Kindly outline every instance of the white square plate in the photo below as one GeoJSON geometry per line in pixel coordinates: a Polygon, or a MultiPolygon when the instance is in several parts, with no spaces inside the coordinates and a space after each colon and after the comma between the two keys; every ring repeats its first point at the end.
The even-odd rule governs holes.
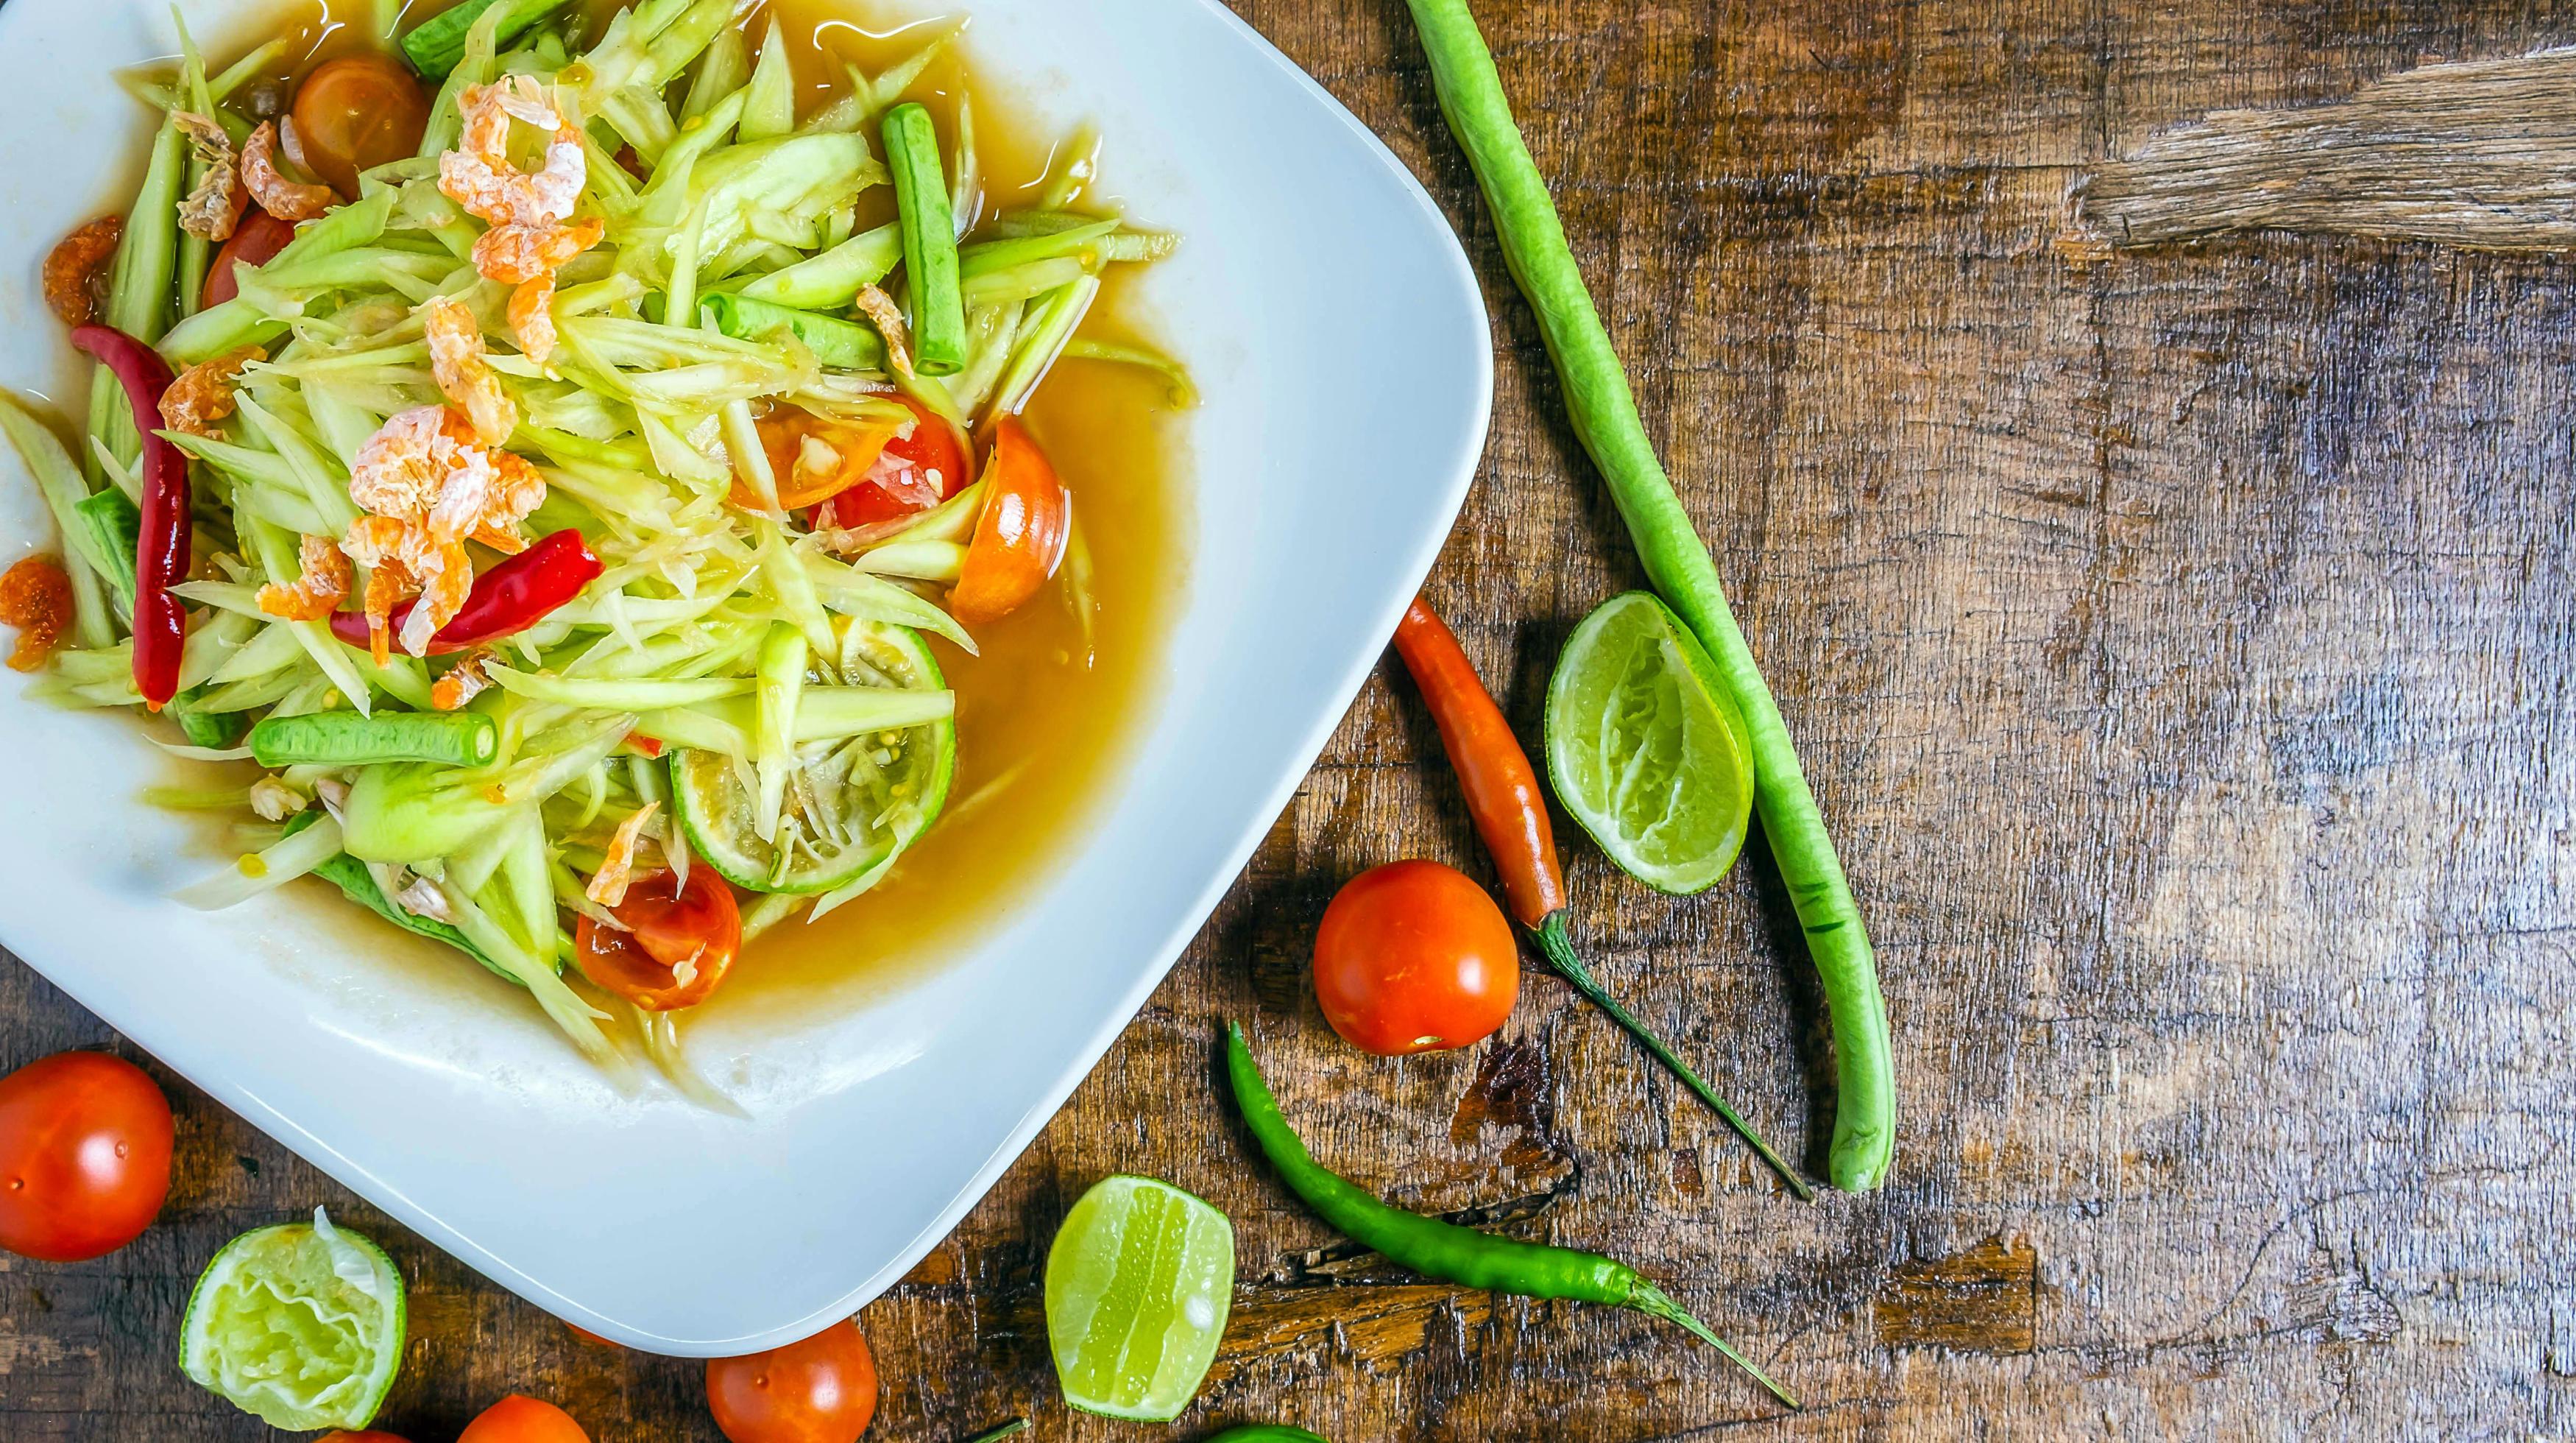
{"type": "MultiPolygon", "coordinates": [[[[345,1184],[536,1305],[622,1343],[683,1356],[741,1354],[808,1334],[873,1298],[938,1242],[1050,1117],[1158,983],[1285,802],[1360,684],[1454,519],[1483,443],[1492,384],[1488,327],[1476,283],[1443,217],[1391,155],[1327,94],[1212,0],[965,0],[973,60],[1051,126],[1096,120],[1130,213],[1187,236],[1144,297],[1206,393],[1188,431],[1189,583],[1177,592],[1154,699],[1113,796],[1022,905],[947,964],[890,994],[747,1036],[711,1017],[692,1042],[752,1110],[748,1121],[699,1110],[657,1086],[623,1096],[587,1067],[505,986],[388,962],[386,936],[326,921],[308,899],[276,899],[208,917],[166,899],[207,865],[191,830],[133,799],[167,765],[126,716],[64,713],[0,688],[0,753],[12,761],[0,846],[0,941],[129,1037],[345,1184]]],[[[96,178],[132,175],[146,125],[108,72],[176,49],[164,0],[12,0],[0,14],[0,237],[0,385],[50,391],[64,371],[62,330],[42,305],[37,267],[54,238],[123,201],[96,178]]],[[[0,558],[53,542],[32,486],[0,450],[0,558]]],[[[196,34],[231,37],[267,0],[191,0],[196,34]]]]}

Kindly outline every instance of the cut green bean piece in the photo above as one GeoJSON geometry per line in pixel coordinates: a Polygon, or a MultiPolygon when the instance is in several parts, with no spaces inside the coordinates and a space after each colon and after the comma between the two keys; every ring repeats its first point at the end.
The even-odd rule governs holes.
{"type": "Polygon", "coordinates": [[[498,750],[498,729],[492,717],[479,712],[383,713],[367,717],[354,712],[330,711],[288,717],[268,716],[252,728],[249,740],[255,759],[269,767],[308,764],[337,767],[401,761],[435,762],[458,766],[480,766],[495,760],[498,750]]]}
{"type": "Polygon", "coordinates": [[[940,376],[963,370],[967,360],[966,328],[958,271],[959,261],[948,190],[932,119],[920,103],[905,103],[887,112],[882,128],[885,156],[896,190],[907,286],[910,294],[915,368],[925,375],[940,376]]]}
{"type": "Polygon", "coordinates": [[[505,47],[565,6],[569,0],[464,0],[402,35],[399,46],[418,74],[433,80],[443,79],[455,69],[464,52],[469,30],[486,11],[503,5],[502,17],[495,25],[496,46],[505,47]]]}
{"type": "Polygon", "coordinates": [[[740,294],[714,294],[701,299],[703,309],[714,316],[719,329],[728,336],[750,340],[765,339],[784,329],[794,335],[824,368],[839,370],[874,370],[885,365],[883,341],[871,328],[851,321],[756,300],[740,294]]]}

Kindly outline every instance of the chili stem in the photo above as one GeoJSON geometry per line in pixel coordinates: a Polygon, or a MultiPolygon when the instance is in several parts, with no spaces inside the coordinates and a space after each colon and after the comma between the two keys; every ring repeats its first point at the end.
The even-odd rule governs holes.
{"type": "Polygon", "coordinates": [[[1777,1398],[1795,1410],[1802,1405],[1755,1363],[1650,1282],[1640,1278],[1636,1283],[1627,1306],[1681,1326],[1718,1349],[1726,1357],[1748,1373],[1777,1398]]]}
{"type": "Polygon", "coordinates": [[[1438,103],[1483,189],[1510,272],[1529,301],[1562,381],[1571,421],[1631,532],[1646,574],[1714,658],[1747,722],[1754,755],[1757,811],[1818,969],[1833,1021],[1839,1090],[1830,1172],[1836,1186],[1856,1192],[1876,1188],[1885,1176],[1893,1146],[1895,1093],[1886,1018],[1872,951],[1846,879],[1775,701],[1726,601],[1716,567],[1666,474],[1643,427],[1619,357],[1598,317],[1546,186],[1520,135],[1492,57],[1465,0],[1407,0],[1429,62],[1438,103]]]}
{"type": "Polygon", "coordinates": [[[1560,912],[1550,914],[1534,932],[1542,954],[1552,968],[1582,996],[1606,1012],[1721,1117],[1763,1159],[1802,1200],[1813,1200],[1812,1189],[1766,1142],[1753,1127],[1732,1108],[1721,1095],[1603,987],[1573,949],[1560,912]]]}
{"type": "Polygon", "coordinates": [[[880,127],[887,161],[895,187],[911,313],[915,367],[923,375],[942,376],[962,371],[967,360],[966,333],[953,214],[933,123],[928,111],[918,103],[904,103],[888,111],[880,127]]]}
{"type": "Polygon", "coordinates": [[[1029,1427],[1029,1421],[1025,1418],[1016,1418],[969,1439],[966,1443],[993,1443],[997,1440],[1014,1435],[1029,1427]]]}

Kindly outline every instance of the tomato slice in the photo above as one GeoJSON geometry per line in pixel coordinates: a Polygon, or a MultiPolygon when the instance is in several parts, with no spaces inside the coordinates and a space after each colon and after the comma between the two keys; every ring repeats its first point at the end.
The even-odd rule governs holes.
{"type": "Polygon", "coordinates": [[[881,481],[862,482],[835,496],[818,519],[823,525],[852,529],[901,518],[931,507],[964,489],[971,481],[966,449],[955,428],[915,399],[895,396],[914,413],[912,435],[886,442],[883,455],[910,468],[911,476],[896,478],[891,486],[881,481]]]}
{"type": "MultiPolygon", "coordinates": [[[[824,501],[860,483],[888,446],[899,423],[890,422],[855,425],[822,417],[796,406],[778,405],[755,422],[777,486],[782,509],[795,510],[824,501]]],[[[732,504],[747,509],[759,509],[762,503],[737,479],[728,498],[732,504]]]]}
{"type": "Polygon", "coordinates": [[[298,90],[292,114],[306,164],[345,198],[358,195],[358,172],[417,153],[429,118],[429,104],[408,68],[388,56],[360,53],[328,61],[311,72],[298,90]]]}
{"type": "Polygon", "coordinates": [[[668,1011],[695,1005],[710,996],[723,981],[741,946],[741,919],[733,892],[711,867],[692,867],[685,887],[674,887],[674,873],[662,869],[635,877],[613,914],[628,930],[621,932],[584,915],[577,925],[575,961],[591,982],[649,1011],[668,1011]]]}
{"type": "Polygon", "coordinates": [[[988,488],[958,581],[949,598],[950,610],[959,621],[970,626],[1000,619],[1028,600],[1050,579],[1061,561],[1070,533],[1070,498],[1042,449],[1018,417],[1005,415],[995,423],[983,473],[988,488]]]}
{"type": "Polygon", "coordinates": [[[200,309],[206,309],[233,299],[239,293],[235,263],[257,267],[269,261],[293,239],[295,227],[254,206],[245,210],[232,235],[220,248],[210,264],[201,295],[200,309]]]}

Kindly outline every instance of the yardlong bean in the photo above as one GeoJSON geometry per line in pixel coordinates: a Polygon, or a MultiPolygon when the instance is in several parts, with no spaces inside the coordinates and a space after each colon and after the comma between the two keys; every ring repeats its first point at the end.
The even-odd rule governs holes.
{"type": "Polygon", "coordinates": [[[1839,1088],[1829,1176],[1838,1188],[1865,1192],[1883,1181],[1893,1146],[1895,1095],[1887,1022],[1872,950],[1843,871],[1779,710],[1725,598],[1717,568],[1652,448],[1615,349],[1592,303],[1543,178],[1523,142],[1495,65],[1465,0],[1407,0],[1427,55],[1438,102],[1486,197],[1508,267],[1534,311],[1559,375],[1574,429],[1598,468],[1636,544],[1646,575],[1713,657],[1748,725],[1755,766],[1755,806],[1823,983],[1835,1037],[1839,1088]]]}

